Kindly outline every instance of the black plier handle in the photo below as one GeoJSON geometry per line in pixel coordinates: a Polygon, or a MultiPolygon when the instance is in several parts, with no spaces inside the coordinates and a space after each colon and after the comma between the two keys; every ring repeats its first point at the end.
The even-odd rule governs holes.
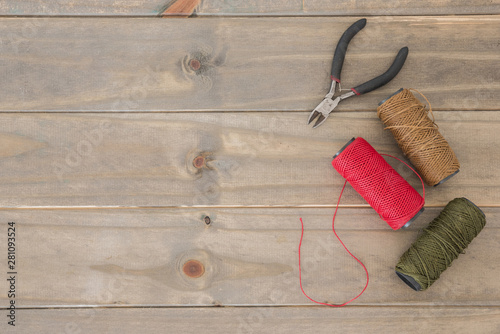
{"type": "Polygon", "coordinates": [[[349,27],[343,34],[339,40],[336,47],[332,63],[331,74],[331,79],[340,84],[341,73],[345,57],[346,52],[349,44],[352,38],[361,30],[366,26],[366,19],[360,19],[349,27]]]}
{"type": "Polygon", "coordinates": [[[308,120],[309,125],[315,118],[319,116],[313,128],[315,128],[322,124],[340,101],[352,96],[364,94],[374,90],[390,82],[400,71],[404,64],[408,54],[408,47],[401,48],[392,64],[386,72],[370,80],[351,89],[351,92],[333,98],[336,92],[337,84],[340,84],[341,73],[347,49],[350,41],[359,31],[365,27],[366,23],[366,19],[360,19],[349,27],[340,38],[335,51],[332,64],[331,73],[332,84],[329,92],[324,99],[311,113],[308,120]]]}

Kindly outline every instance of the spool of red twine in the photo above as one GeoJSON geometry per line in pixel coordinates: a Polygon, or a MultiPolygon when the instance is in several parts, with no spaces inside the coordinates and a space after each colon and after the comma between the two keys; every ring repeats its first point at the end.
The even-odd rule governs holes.
{"type": "MultiPolygon", "coordinates": [[[[334,157],[332,165],[346,180],[339,195],[332,222],[332,229],[335,235],[346,251],[362,266],[366,273],[366,284],[360,293],[348,301],[341,304],[333,304],[314,300],[304,290],[302,282],[301,249],[304,232],[304,225],[301,217],[300,221],[302,230],[298,250],[299,281],[301,291],[308,299],[317,304],[334,307],[342,307],[352,302],[362,295],[367,288],[369,281],[369,275],[366,267],[356,256],[351,253],[335,231],[335,219],[342,195],[348,181],[358,193],[372,206],[382,219],[386,221],[394,230],[407,226],[423,211],[425,192],[423,187],[424,198],[387,163],[379,153],[367,142],[362,137],[351,139],[334,157]]],[[[408,164],[393,156],[382,154],[397,159],[411,169],[420,179],[424,188],[422,178],[408,164]]]]}
{"type": "Polygon", "coordinates": [[[396,171],[383,158],[367,141],[359,137],[350,142],[335,155],[333,160],[332,165],[370,205],[379,215],[382,220],[386,221],[391,228],[395,230],[408,226],[423,210],[424,202],[424,198],[396,171]]]}

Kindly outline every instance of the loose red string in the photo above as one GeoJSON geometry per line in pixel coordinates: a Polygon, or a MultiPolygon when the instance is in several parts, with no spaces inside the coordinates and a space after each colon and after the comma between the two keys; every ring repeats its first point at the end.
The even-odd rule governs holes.
{"type": "Polygon", "coordinates": [[[332,229],[335,235],[346,251],[352,257],[362,266],[365,271],[366,275],[366,283],[362,291],[356,296],[350,300],[342,304],[332,304],[320,302],[317,301],[308,296],[306,292],[304,291],[302,283],[301,270],[301,248],[303,237],[304,231],[304,227],[303,222],[301,217],[300,219],[302,230],[299,245],[298,251],[299,261],[299,277],[300,287],[303,294],[310,300],[315,303],[322,305],[334,307],[341,307],[346,305],[353,301],[363,294],[367,287],[369,282],[369,275],[367,270],[365,266],[356,256],[351,253],[342,241],[336,232],[334,226],[335,219],[340,201],[344,190],[347,183],[347,180],[346,180],[340,194],[333,217],[332,224],[332,229]]]}
{"type": "MultiPolygon", "coordinates": [[[[343,242],[338,235],[335,230],[334,224],[340,201],[345,188],[348,181],[347,182],[347,178],[343,186],[338,199],[332,221],[332,228],[333,232],[347,253],[353,258],[361,265],[364,270],[366,274],[366,283],[364,287],[360,293],[353,298],[341,304],[334,304],[319,302],[313,299],[304,291],[302,282],[301,267],[301,247],[303,239],[304,230],[304,226],[302,218],[300,218],[301,226],[301,235],[298,249],[299,267],[299,278],[300,288],[303,294],[311,301],[317,304],[333,307],[341,307],[346,305],[352,302],[362,295],[368,287],[369,281],[369,274],[367,269],[363,263],[354,255],[349,251],[347,247],[343,242]]],[[[381,154],[395,159],[403,163],[416,174],[419,178],[422,184],[423,194],[423,199],[425,203],[425,189],[423,181],[419,174],[411,167],[403,161],[393,156],[386,154],[381,154]]]]}

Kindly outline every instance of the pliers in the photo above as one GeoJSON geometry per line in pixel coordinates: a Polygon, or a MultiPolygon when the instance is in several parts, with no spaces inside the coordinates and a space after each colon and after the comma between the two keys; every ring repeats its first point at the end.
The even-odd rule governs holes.
{"type": "Polygon", "coordinates": [[[336,47],[333,59],[331,71],[331,78],[332,82],[330,90],[323,100],[311,113],[308,119],[308,124],[318,117],[313,127],[315,128],[322,124],[338,104],[341,101],[352,96],[364,94],[376,89],[390,82],[399,72],[404,64],[408,54],[408,48],[404,47],[400,49],[393,63],[385,73],[373,79],[351,89],[351,91],[342,95],[335,96],[338,84],[340,94],[340,76],[347,48],[350,41],[359,31],[365,27],[366,23],[366,19],[360,19],[349,27],[342,35],[336,47]]]}

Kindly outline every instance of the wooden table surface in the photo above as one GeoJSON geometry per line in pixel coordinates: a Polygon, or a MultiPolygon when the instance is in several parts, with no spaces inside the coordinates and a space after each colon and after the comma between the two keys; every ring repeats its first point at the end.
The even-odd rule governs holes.
{"type": "MultiPolygon", "coordinates": [[[[500,0],[433,1],[223,0],[155,1],[91,0],[23,1],[1,0],[0,5],[0,220],[1,333],[486,333],[500,333],[500,145],[500,0]],[[364,284],[364,272],[335,239],[330,229],[334,205],[344,180],[331,166],[331,156],[353,136],[364,136],[379,152],[404,157],[376,115],[377,103],[401,87],[418,89],[431,101],[438,126],[461,162],[461,173],[436,188],[427,188],[425,211],[407,230],[392,231],[350,186],[345,191],[335,226],[346,245],[367,265],[371,280],[365,294],[345,308],[318,307],[303,296],[298,285],[299,216],[304,219],[303,276],[305,289],[315,299],[339,304],[355,296],[364,284]],[[411,290],[394,274],[394,265],[424,227],[455,197],[467,197],[483,209],[488,220],[484,230],[432,287],[422,293],[411,290]],[[305,124],[309,113],[328,92],[331,58],[342,31],[360,17],[367,17],[367,25],[351,42],[343,68],[343,91],[385,71],[402,45],[411,50],[404,68],[392,82],[376,91],[344,101],[323,125],[315,130],[305,124]],[[8,222],[16,223],[16,327],[8,325],[7,235],[8,222]]],[[[420,191],[418,178],[400,164],[394,167],[420,191]]]]}

